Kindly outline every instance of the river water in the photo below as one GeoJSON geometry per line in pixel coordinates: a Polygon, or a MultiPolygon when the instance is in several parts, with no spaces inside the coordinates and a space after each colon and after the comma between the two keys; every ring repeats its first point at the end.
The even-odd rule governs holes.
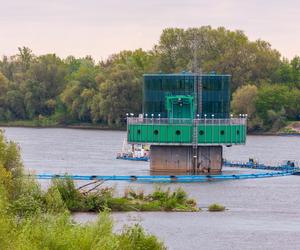
{"type": "MultiPolygon", "coordinates": [[[[300,176],[289,176],[262,179],[238,180],[185,184],[162,184],[174,188],[181,186],[187,191],[190,196],[196,199],[203,211],[198,213],[163,213],[159,212],[129,213],[114,213],[113,217],[116,222],[116,230],[120,230],[124,224],[131,224],[140,223],[147,231],[156,235],[163,240],[169,249],[300,249],[300,176]],[[229,209],[222,213],[208,213],[204,207],[216,202],[224,205],[229,209]]],[[[116,153],[121,147],[126,132],[110,131],[60,129],[5,128],[5,133],[8,139],[18,142],[20,146],[25,167],[29,170],[40,173],[99,174],[137,175],[149,174],[149,163],[124,161],[115,159],[116,153]]],[[[231,160],[246,161],[250,156],[262,162],[276,165],[284,160],[300,161],[300,137],[254,136],[248,136],[246,145],[224,148],[224,158],[231,160]]],[[[115,185],[117,192],[121,192],[127,185],[134,186],[149,192],[153,189],[154,184],[131,184],[118,182],[120,183],[110,183],[106,185],[115,185]]],[[[74,214],[75,220],[79,222],[95,221],[96,214],[74,214]]],[[[225,173],[231,171],[225,169],[225,173]]]]}

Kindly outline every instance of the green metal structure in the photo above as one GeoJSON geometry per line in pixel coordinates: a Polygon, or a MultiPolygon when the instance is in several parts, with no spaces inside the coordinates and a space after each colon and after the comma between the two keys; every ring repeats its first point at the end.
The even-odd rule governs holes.
{"type": "Polygon", "coordinates": [[[136,143],[158,145],[192,145],[195,143],[194,138],[194,130],[196,130],[197,135],[197,139],[196,143],[199,145],[219,145],[223,144],[227,145],[240,144],[244,144],[246,139],[246,129],[245,120],[241,118],[220,120],[222,119],[200,119],[196,121],[196,124],[193,124],[193,119],[143,119],[135,118],[137,119],[130,118],[128,126],[128,141],[132,143],[136,143]]]}
{"type": "Polygon", "coordinates": [[[195,174],[200,173],[218,173],[222,170],[223,160],[223,145],[229,146],[240,144],[244,144],[246,140],[246,117],[232,118],[230,115],[230,75],[184,73],[178,74],[148,74],[144,75],[143,95],[143,113],[137,117],[132,117],[127,119],[127,139],[129,143],[136,144],[150,144],[150,170],[156,172],[166,172],[170,173],[181,172],[187,172],[195,174]]]}
{"type": "Polygon", "coordinates": [[[128,118],[128,142],[157,145],[223,145],[244,144],[246,140],[246,117],[233,118],[229,118],[230,102],[230,75],[202,74],[182,73],[180,74],[148,74],[144,75],[143,114],[141,118],[128,118]]]}

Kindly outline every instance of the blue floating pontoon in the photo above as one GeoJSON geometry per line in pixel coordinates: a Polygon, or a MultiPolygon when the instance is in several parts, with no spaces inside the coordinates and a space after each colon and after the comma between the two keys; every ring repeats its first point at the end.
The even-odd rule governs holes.
{"type": "Polygon", "coordinates": [[[137,161],[148,161],[151,159],[148,157],[138,157],[122,156],[117,156],[116,159],[126,160],[137,161]]]}

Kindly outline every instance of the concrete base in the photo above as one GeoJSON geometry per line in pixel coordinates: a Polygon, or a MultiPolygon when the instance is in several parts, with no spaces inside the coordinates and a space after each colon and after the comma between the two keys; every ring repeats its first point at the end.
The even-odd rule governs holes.
{"type": "Polygon", "coordinates": [[[174,173],[192,173],[194,172],[199,174],[202,173],[217,173],[221,172],[222,168],[222,146],[198,146],[198,159],[196,169],[194,164],[195,159],[193,151],[193,147],[189,146],[163,146],[151,145],[150,169],[154,172],[163,172],[171,174],[174,173]]]}

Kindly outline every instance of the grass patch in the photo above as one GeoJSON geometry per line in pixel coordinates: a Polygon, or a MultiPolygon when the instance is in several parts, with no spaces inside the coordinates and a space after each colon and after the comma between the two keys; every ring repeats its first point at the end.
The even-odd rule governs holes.
{"type": "Polygon", "coordinates": [[[225,206],[215,203],[213,204],[212,204],[208,207],[208,211],[213,212],[218,212],[225,211],[225,206]]]}

